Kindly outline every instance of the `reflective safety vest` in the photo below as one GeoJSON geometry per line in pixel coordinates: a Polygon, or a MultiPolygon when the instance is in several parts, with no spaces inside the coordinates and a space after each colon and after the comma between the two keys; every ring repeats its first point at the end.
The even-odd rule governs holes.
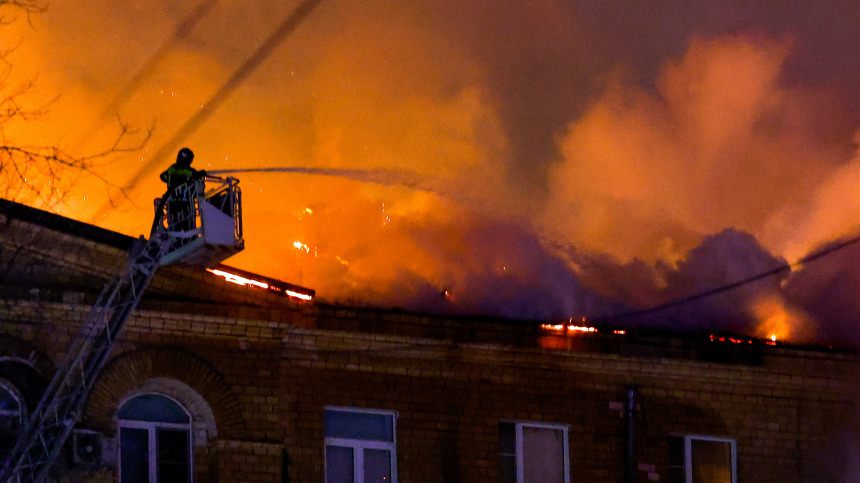
{"type": "Polygon", "coordinates": [[[160,175],[160,179],[166,183],[167,183],[168,190],[172,190],[178,186],[186,183],[198,175],[198,171],[190,167],[186,167],[173,164],[165,171],[160,175]]]}

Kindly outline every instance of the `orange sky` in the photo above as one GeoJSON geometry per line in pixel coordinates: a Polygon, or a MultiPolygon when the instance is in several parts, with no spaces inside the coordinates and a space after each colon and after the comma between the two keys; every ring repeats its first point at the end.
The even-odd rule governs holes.
{"type": "MultiPolygon", "coordinates": [[[[194,150],[198,169],[225,169],[286,166],[401,170],[430,181],[416,189],[309,175],[251,173],[239,176],[244,190],[246,251],[227,263],[314,289],[325,300],[378,305],[535,317],[588,313],[623,293],[634,306],[662,301],[665,270],[674,270],[704,238],[730,228],[749,233],[774,256],[794,260],[821,243],[856,232],[860,199],[860,163],[852,143],[860,121],[858,54],[849,49],[860,10],[847,2],[800,8],[714,1],[668,2],[647,8],[636,2],[507,2],[504,7],[489,1],[359,2],[324,0],[183,144],[194,150]],[[628,274],[618,280],[648,280],[636,288],[607,287],[606,279],[613,270],[628,274]]],[[[102,173],[115,184],[124,186],[287,17],[298,2],[215,2],[183,38],[175,39],[176,30],[205,0],[90,1],[52,2],[46,12],[4,30],[3,43],[21,42],[11,58],[15,79],[37,78],[29,103],[54,100],[45,119],[7,128],[6,136],[27,143],[55,144],[81,155],[109,146],[119,129],[113,114],[103,121],[104,110],[158,52],[164,53],[117,112],[126,123],[155,131],[145,151],[115,156],[102,173]]],[[[157,169],[141,172],[143,180],[118,207],[102,213],[107,191],[92,178],[79,182],[59,213],[131,235],[145,233],[151,222],[151,201],[164,190],[156,175],[171,162],[168,158],[157,169]]]]}

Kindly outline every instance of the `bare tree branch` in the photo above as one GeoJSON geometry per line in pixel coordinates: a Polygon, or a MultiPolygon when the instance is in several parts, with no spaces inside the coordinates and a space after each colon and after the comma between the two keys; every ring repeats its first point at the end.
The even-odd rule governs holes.
{"type": "MultiPolygon", "coordinates": [[[[35,81],[31,79],[20,85],[12,85],[10,81],[12,66],[8,59],[9,54],[16,49],[18,45],[0,49],[0,197],[46,208],[50,208],[63,201],[72,187],[84,177],[92,176],[105,186],[110,199],[114,191],[126,196],[122,188],[100,174],[107,165],[116,160],[114,155],[140,150],[150,138],[153,129],[140,133],[118,118],[120,130],[112,145],[97,153],[88,155],[73,155],[56,146],[33,146],[23,145],[6,136],[7,129],[19,123],[40,120],[48,113],[48,107],[57,99],[36,107],[27,107],[24,97],[34,89],[35,81]]],[[[38,0],[0,0],[0,27],[18,19],[13,13],[24,14],[29,22],[32,15],[44,11],[47,5],[38,0]]]]}

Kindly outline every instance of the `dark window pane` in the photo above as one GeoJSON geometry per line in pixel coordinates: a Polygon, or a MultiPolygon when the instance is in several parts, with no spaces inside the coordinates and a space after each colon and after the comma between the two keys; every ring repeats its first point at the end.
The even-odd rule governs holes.
{"type": "Polygon", "coordinates": [[[17,399],[12,393],[12,392],[6,389],[2,386],[0,386],[0,411],[5,411],[16,412],[20,410],[20,407],[17,399]]]}
{"type": "Polygon", "coordinates": [[[121,483],[148,483],[149,479],[149,464],[148,431],[143,429],[120,428],[120,463],[121,483]]]}
{"type": "Polygon", "coordinates": [[[501,483],[516,483],[517,479],[516,468],[516,456],[500,456],[499,463],[500,464],[499,469],[501,483]]]}
{"type": "Polygon", "coordinates": [[[684,437],[670,436],[668,440],[669,462],[670,466],[676,466],[681,467],[685,466],[684,445],[684,437]]]}
{"type": "Polygon", "coordinates": [[[4,461],[8,456],[17,439],[18,433],[22,424],[18,415],[14,416],[0,415],[0,461],[4,461]]]}
{"type": "Polygon", "coordinates": [[[158,480],[162,482],[174,482],[178,483],[185,482],[190,482],[189,447],[189,432],[163,429],[157,429],[156,433],[157,447],[157,464],[158,480]]]}
{"type": "Polygon", "coordinates": [[[670,467],[668,474],[668,483],[686,483],[684,468],[682,467],[670,467]]]}
{"type": "Polygon", "coordinates": [[[499,423],[499,448],[500,454],[507,455],[513,455],[516,453],[515,434],[515,423],[499,423]]]}
{"type": "Polygon", "coordinates": [[[348,447],[330,446],[326,446],[326,483],[354,483],[354,462],[353,449],[348,447]]]}
{"type": "Polygon", "coordinates": [[[393,442],[393,416],[386,414],[325,410],[325,436],[351,439],[393,442]]]}
{"type": "Polygon", "coordinates": [[[391,456],[389,450],[371,449],[364,449],[364,483],[391,483],[391,456]]]}
{"type": "Polygon", "coordinates": [[[703,440],[699,439],[692,439],[691,443],[693,483],[731,483],[732,479],[731,458],[731,447],[729,442],[703,440]]]}
{"type": "Polygon", "coordinates": [[[523,465],[524,483],[564,483],[564,457],[564,433],[561,429],[541,428],[523,426],[522,430],[523,446],[523,465]]]}
{"type": "Polygon", "coordinates": [[[135,397],[124,404],[117,413],[119,419],[152,422],[157,422],[180,423],[186,424],[190,422],[188,415],[178,404],[163,396],[152,394],[147,394],[135,397]]]}

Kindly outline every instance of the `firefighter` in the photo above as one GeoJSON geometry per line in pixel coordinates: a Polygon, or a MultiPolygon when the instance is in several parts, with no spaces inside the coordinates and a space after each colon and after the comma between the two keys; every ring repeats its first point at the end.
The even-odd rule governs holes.
{"type": "Polygon", "coordinates": [[[167,192],[169,196],[167,200],[168,226],[175,231],[188,231],[193,229],[196,221],[196,214],[192,212],[194,201],[195,185],[190,183],[206,176],[205,170],[197,170],[191,167],[194,156],[193,152],[188,148],[182,148],[177,155],[176,162],[160,175],[160,179],[167,184],[167,192]]]}
{"type": "Polygon", "coordinates": [[[176,162],[160,175],[161,180],[167,183],[168,192],[179,186],[195,179],[199,179],[206,176],[205,170],[196,170],[190,166],[194,158],[194,153],[188,148],[182,148],[177,155],[176,162]]]}

